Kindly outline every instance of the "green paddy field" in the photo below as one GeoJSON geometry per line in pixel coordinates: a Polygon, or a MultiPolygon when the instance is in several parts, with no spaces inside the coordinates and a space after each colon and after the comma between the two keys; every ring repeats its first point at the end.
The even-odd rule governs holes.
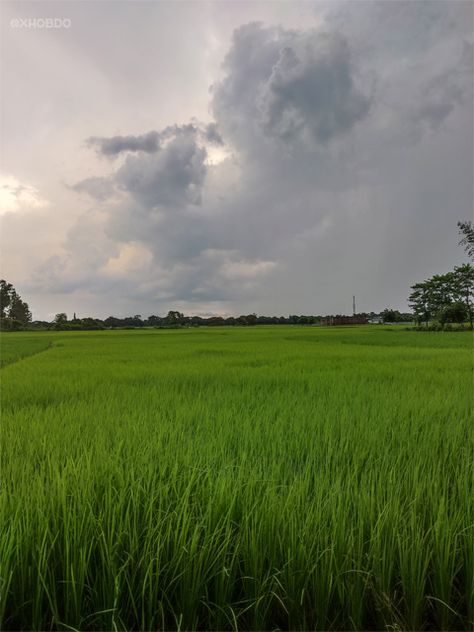
{"type": "Polygon", "coordinates": [[[334,328],[272,327],[126,331],[9,333],[2,335],[1,422],[0,629],[14,630],[471,630],[474,622],[474,511],[472,337],[469,332],[417,332],[379,326],[334,328]]]}

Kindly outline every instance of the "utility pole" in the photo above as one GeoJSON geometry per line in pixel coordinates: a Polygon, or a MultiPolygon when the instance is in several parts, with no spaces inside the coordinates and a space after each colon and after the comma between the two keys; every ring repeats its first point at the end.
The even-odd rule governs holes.
{"type": "Polygon", "coordinates": [[[355,316],[356,312],[356,298],[354,294],[353,296],[353,316],[355,316]]]}

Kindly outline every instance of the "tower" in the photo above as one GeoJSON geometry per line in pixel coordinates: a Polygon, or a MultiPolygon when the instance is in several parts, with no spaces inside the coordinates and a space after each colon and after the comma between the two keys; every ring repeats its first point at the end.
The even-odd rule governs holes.
{"type": "Polygon", "coordinates": [[[356,312],[356,298],[354,294],[353,296],[353,316],[355,316],[356,312]]]}

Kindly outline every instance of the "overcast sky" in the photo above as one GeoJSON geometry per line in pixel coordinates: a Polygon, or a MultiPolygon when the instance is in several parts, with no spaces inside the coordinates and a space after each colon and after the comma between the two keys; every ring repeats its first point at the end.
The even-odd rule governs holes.
{"type": "Polygon", "coordinates": [[[457,235],[457,221],[473,218],[473,2],[367,2],[117,2],[5,2],[1,3],[2,88],[0,209],[1,217],[1,276],[13,284],[31,306],[34,318],[51,319],[59,310],[80,316],[162,315],[175,308],[188,314],[314,314],[351,313],[353,293],[360,311],[378,311],[388,306],[406,310],[410,285],[466,261],[457,235]],[[55,28],[41,27],[45,18],[56,19],[55,28]]]}

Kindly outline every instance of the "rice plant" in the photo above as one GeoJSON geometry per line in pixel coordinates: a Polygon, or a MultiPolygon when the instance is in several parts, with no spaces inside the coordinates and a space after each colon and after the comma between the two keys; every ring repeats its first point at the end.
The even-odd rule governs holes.
{"type": "Polygon", "coordinates": [[[0,625],[4,630],[296,630],[471,629],[474,621],[472,339],[468,332],[429,333],[379,327],[339,328],[260,327],[202,329],[49,333],[3,335],[2,343],[15,361],[2,367],[0,595],[0,625]]]}

